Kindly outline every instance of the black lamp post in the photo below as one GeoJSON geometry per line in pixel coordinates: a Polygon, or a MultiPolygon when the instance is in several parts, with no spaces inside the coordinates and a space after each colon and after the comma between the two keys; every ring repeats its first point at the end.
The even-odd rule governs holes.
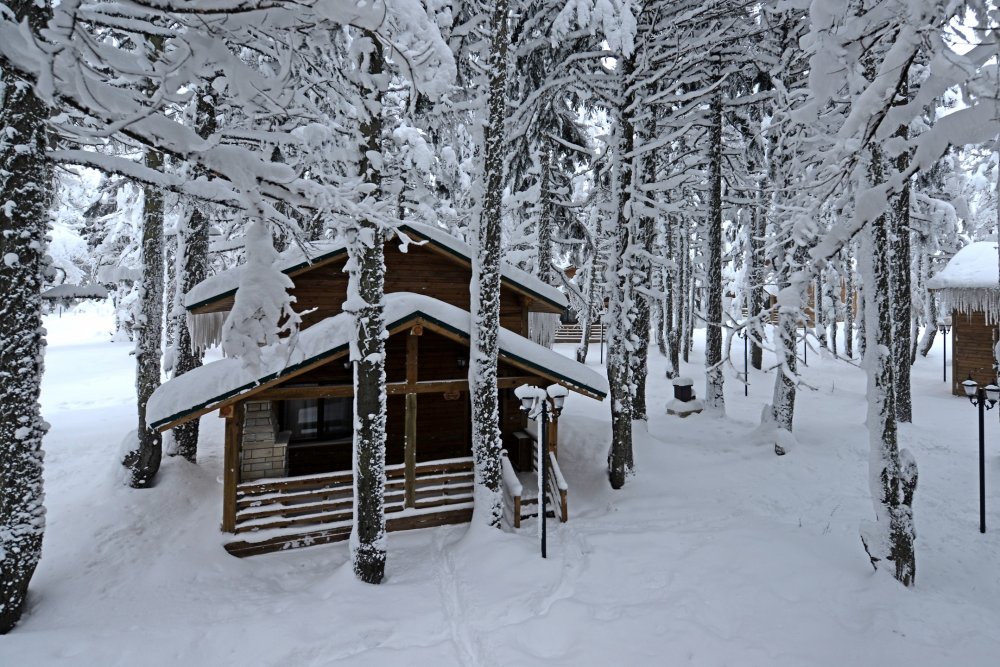
{"type": "Polygon", "coordinates": [[[951,316],[947,316],[938,320],[938,331],[942,334],[943,346],[943,381],[947,382],[947,335],[949,334],[952,323],[952,319],[951,316]]]}
{"type": "Polygon", "coordinates": [[[568,390],[560,385],[551,385],[547,390],[525,384],[516,388],[515,393],[521,403],[521,409],[527,413],[528,418],[538,421],[540,433],[539,438],[538,483],[539,494],[538,503],[540,511],[539,537],[542,557],[547,558],[546,547],[547,482],[548,474],[548,423],[558,417],[562,409],[568,390]]]}
{"type": "Polygon", "coordinates": [[[980,502],[980,532],[984,534],[986,530],[985,519],[985,454],[984,417],[985,411],[993,408],[1000,399],[1000,388],[994,383],[981,388],[972,377],[970,372],[969,378],[962,383],[964,391],[972,404],[978,407],[979,445],[979,480],[980,502]]]}

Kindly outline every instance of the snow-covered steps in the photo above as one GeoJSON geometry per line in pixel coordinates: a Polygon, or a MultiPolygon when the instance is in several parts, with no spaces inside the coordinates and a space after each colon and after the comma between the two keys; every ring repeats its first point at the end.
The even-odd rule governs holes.
{"type": "MultiPolygon", "coordinates": [[[[583,336],[582,324],[576,323],[574,324],[560,324],[556,332],[554,342],[557,343],[579,343],[583,336]]],[[[595,322],[590,329],[590,338],[589,342],[596,343],[606,339],[606,334],[605,325],[600,322],[595,322]]]]}
{"type": "MultiPolygon", "coordinates": [[[[353,523],[353,480],[350,472],[333,473],[278,479],[268,479],[239,484],[237,490],[236,533],[243,539],[225,545],[228,552],[237,556],[245,556],[344,540],[349,536],[353,523]]],[[[387,516],[387,530],[403,530],[468,521],[471,517],[473,490],[472,458],[458,458],[416,464],[409,475],[404,465],[386,466],[385,512],[387,516]]]]}

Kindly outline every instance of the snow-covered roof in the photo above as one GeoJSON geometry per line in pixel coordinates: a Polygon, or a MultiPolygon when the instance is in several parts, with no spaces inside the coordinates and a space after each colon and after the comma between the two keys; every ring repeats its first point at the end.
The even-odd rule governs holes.
{"type": "MultiPolygon", "coordinates": [[[[162,428],[179,420],[203,414],[231,401],[346,352],[352,333],[352,316],[346,312],[326,319],[300,332],[291,344],[283,343],[261,349],[261,367],[255,372],[244,367],[240,359],[232,358],[215,361],[171,379],[156,390],[147,403],[147,423],[154,428],[162,428]]],[[[609,390],[606,379],[586,366],[529,340],[512,331],[501,328],[498,337],[501,358],[561,383],[578,392],[604,399],[609,390]]],[[[389,330],[420,317],[429,328],[439,327],[468,341],[472,319],[469,312],[428,296],[404,292],[385,294],[385,326],[389,330]]]]}
{"type": "Polygon", "coordinates": [[[102,299],[107,298],[108,292],[106,288],[99,284],[87,285],[60,284],[43,291],[40,296],[45,299],[102,299]]]}
{"type": "Polygon", "coordinates": [[[927,287],[932,290],[981,289],[989,289],[1000,290],[1000,263],[998,263],[998,244],[994,241],[978,241],[970,244],[959,251],[941,271],[927,281],[927,287]]]}
{"type": "MultiPolygon", "coordinates": [[[[280,254],[276,267],[286,274],[294,273],[311,265],[331,260],[346,254],[346,246],[342,240],[314,242],[305,251],[298,247],[290,248],[280,254]]],[[[239,284],[243,269],[241,265],[215,275],[195,285],[185,296],[184,304],[188,311],[234,294],[239,284]]],[[[397,227],[400,231],[417,243],[426,242],[465,262],[471,262],[473,251],[469,245],[439,228],[420,223],[408,222],[397,227]]],[[[565,295],[557,289],[538,278],[506,262],[501,262],[501,278],[520,290],[557,308],[563,308],[568,304],[565,295]]]]}

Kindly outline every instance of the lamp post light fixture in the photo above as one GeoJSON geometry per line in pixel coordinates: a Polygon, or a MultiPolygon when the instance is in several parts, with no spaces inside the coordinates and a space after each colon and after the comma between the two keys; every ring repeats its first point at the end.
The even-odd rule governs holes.
{"type": "Polygon", "coordinates": [[[993,383],[981,388],[972,377],[971,372],[969,378],[962,382],[963,389],[972,404],[978,407],[979,445],[979,482],[980,504],[980,532],[984,534],[986,530],[985,517],[985,443],[984,428],[985,420],[984,415],[986,410],[992,409],[1000,399],[1000,387],[993,383]]]}
{"type": "Polygon", "coordinates": [[[952,324],[952,316],[946,316],[939,319],[937,323],[938,327],[938,331],[942,334],[943,348],[943,381],[947,383],[947,335],[949,334],[952,324]]]}
{"type": "Polygon", "coordinates": [[[560,415],[568,392],[565,387],[555,384],[545,389],[526,384],[515,388],[515,394],[520,401],[522,410],[527,413],[528,418],[538,421],[539,431],[539,451],[537,464],[538,478],[539,534],[542,558],[547,558],[546,546],[547,528],[546,530],[548,463],[548,424],[560,415]]]}

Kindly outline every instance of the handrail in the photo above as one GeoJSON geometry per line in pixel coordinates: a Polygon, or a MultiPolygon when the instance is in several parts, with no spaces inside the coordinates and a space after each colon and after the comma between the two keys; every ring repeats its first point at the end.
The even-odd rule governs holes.
{"type": "Polygon", "coordinates": [[[501,463],[502,477],[504,489],[504,500],[509,502],[504,502],[504,510],[505,516],[509,510],[511,516],[507,520],[513,528],[519,528],[521,517],[521,499],[523,487],[509,460],[507,450],[501,450],[501,463]]]}

